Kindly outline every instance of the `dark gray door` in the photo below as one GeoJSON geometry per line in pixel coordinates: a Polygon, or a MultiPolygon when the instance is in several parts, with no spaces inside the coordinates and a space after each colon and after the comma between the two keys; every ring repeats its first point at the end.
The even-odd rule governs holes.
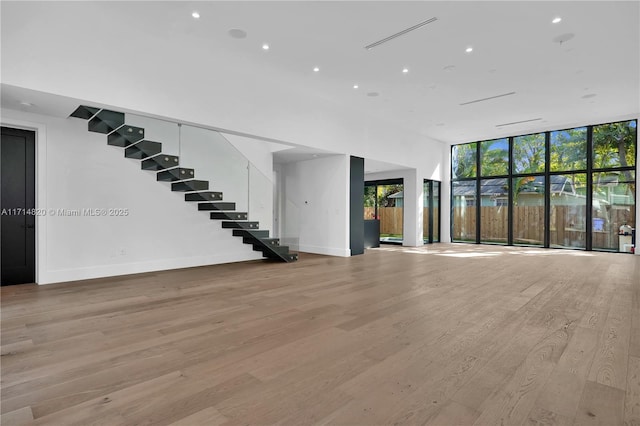
{"type": "Polygon", "coordinates": [[[1,285],[6,285],[26,283],[33,283],[35,279],[35,215],[33,211],[35,207],[35,132],[2,127],[1,131],[0,156],[0,207],[1,211],[0,228],[1,241],[0,252],[1,285]]]}

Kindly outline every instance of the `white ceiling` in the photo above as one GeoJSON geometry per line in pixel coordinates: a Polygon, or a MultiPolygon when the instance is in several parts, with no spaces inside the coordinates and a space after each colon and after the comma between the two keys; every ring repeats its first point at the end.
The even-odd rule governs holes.
{"type": "MultiPolygon", "coordinates": [[[[157,2],[140,4],[148,18],[139,24],[159,38],[180,37],[187,43],[197,43],[206,51],[215,44],[227,56],[214,60],[237,61],[242,67],[251,64],[258,80],[281,79],[311,96],[320,97],[392,122],[438,140],[451,143],[594,122],[600,118],[637,114],[640,110],[640,24],[638,2],[583,1],[484,2],[379,1],[331,2],[157,2]],[[368,51],[364,46],[433,17],[437,21],[368,51]],[[464,102],[511,92],[515,95],[462,106],[464,102]],[[245,39],[234,39],[226,32],[231,29],[242,29],[248,34],[245,39]],[[495,125],[539,118],[533,122],[501,127],[495,125]],[[561,44],[553,39],[570,33],[574,37],[561,44]],[[202,16],[196,21],[189,15],[196,9],[202,16]],[[269,52],[260,49],[264,41],[270,44],[269,52]],[[563,17],[558,25],[550,22],[557,16],[563,17]],[[318,66],[321,72],[313,73],[313,66],[318,66]],[[377,97],[366,96],[372,92],[380,93],[377,97]],[[402,74],[403,67],[409,68],[409,73],[402,74]],[[471,45],[474,52],[464,52],[471,45]],[[356,82],[360,89],[351,88],[356,82]]],[[[133,6],[122,4],[123,12],[133,6]]]]}
{"type": "Polygon", "coordinates": [[[251,84],[273,85],[274,91],[284,82],[309,97],[322,99],[446,143],[456,143],[599,122],[609,119],[638,117],[640,109],[640,10],[638,1],[533,1],[529,2],[393,1],[334,1],[188,2],[145,1],[141,2],[96,2],[80,11],[114,22],[114,32],[135,28],[160,45],[170,40],[197,48],[213,67],[221,61],[252,68],[255,79],[251,84]],[[368,51],[364,46],[433,17],[438,20],[368,51]],[[227,32],[231,29],[240,29],[248,33],[245,39],[232,38],[227,32]],[[512,92],[516,94],[466,105],[462,103],[512,92]],[[496,127],[500,124],[536,119],[526,123],[496,127]],[[198,20],[190,16],[195,9],[201,14],[198,20]],[[558,25],[550,22],[557,16],[563,17],[558,25]],[[260,47],[266,42],[271,46],[267,52],[260,47]],[[553,40],[572,37],[563,44],[553,40]],[[471,45],[474,52],[464,52],[471,45]]]}

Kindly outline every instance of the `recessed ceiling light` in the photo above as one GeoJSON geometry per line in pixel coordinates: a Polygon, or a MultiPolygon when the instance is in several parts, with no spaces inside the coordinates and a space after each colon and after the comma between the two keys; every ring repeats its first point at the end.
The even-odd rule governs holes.
{"type": "Polygon", "coordinates": [[[193,12],[192,13],[192,17],[195,19],[199,19],[200,17],[200,16],[199,12],[195,11],[193,12]]]}
{"type": "Polygon", "coordinates": [[[466,53],[469,53],[473,51],[473,48],[471,47],[467,47],[465,50],[466,53]]]}
{"type": "Polygon", "coordinates": [[[359,85],[355,84],[353,86],[354,89],[358,89],[359,87],[359,85]]]}
{"type": "Polygon", "coordinates": [[[320,68],[319,70],[319,67],[314,67],[313,70],[315,72],[319,72],[320,68]]]}
{"type": "Polygon", "coordinates": [[[409,69],[407,68],[403,68],[402,72],[405,73],[405,74],[409,72],[409,69]]]}
{"type": "Polygon", "coordinates": [[[562,18],[558,17],[557,17],[553,19],[552,22],[553,23],[555,24],[561,22],[562,20],[562,18]]]}
{"type": "Polygon", "coordinates": [[[269,50],[270,46],[269,45],[265,43],[265,44],[262,45],[262,49],[265,50],[269,50]]]}
{"type": "Polygon", "coordinates": [[[377,92],[368,92],[367,95],[369,97],[375,97],[379,96],[379,93],[377,92]]]}

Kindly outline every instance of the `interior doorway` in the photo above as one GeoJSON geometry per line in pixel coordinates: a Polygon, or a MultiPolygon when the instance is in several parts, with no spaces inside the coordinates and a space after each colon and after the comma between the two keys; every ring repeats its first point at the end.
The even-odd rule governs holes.
{"type": "Polygon", "coordinates": [[[35,132],[25,130],[2,127],[1,132],[0,155],[0,269],[0,285],[7,285],[29,283],[35,283],[35,132]]]}
{"type": "Polygon", "coordinates": [[[380,228],[380,235],[379,239],[380,243],[397,244],[403,244],[403,228],[404,206],[403,179],[387,179],[389,180],[365,181],[365,193],[364,197],[365,213],[365,220],[375,219],[379,220],[380,228]]]}

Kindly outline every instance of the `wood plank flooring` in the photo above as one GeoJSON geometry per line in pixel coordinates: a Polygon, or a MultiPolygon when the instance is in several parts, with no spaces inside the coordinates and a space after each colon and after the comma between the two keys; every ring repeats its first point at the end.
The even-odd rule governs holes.
{"type": "Polygon", "coordinates": [[[560,250],[454,244],[437,244],[421,248],[383,247],[349,259],[303,254],[295,264],[248,262],[44,286],[33,285],[2,287],[1,425],[318,425],[640,425],[640,256],[560,250]]]}

